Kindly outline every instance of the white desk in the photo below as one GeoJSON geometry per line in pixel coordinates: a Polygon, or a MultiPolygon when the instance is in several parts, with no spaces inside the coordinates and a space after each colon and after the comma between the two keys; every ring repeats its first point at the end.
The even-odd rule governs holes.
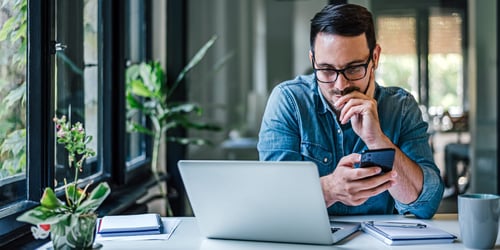
{"type": "MultiPolygon", "coordinates": [[[[392,247],[384,244],[383,242],[367,234],[360,231],[355,233],[337,244],[329,246],[324,246],[297,244],[289,244],[260,242],[225,240],[219,240],[207,239],[200,235],[195,218],[191,217],[183,217],[181,223],[174,232],[169,240],[163,241],[109,241],[103,242],[103,249],[182,249],[189,250],[193,249],[208,250],[223,250],[227,249],[236,250],[259,249],[288,249],[292,250],[325,249],[423,249],[429,250],[464,249],[460,239],[460,231],[456,214],[438,214],[431,220],[425,220],[426,223],[436,226],[457,236],[459,238],[452,244],[419,245],[397,246],[392,247]]],[[[334,217],[338,220],[355,221],[396,219],[405,217],[398,215],[382,215],[378,216],[356,216],[334,217]]],[[[500,241],[497,239],[496,249],[500,249],[500,241]]]]}

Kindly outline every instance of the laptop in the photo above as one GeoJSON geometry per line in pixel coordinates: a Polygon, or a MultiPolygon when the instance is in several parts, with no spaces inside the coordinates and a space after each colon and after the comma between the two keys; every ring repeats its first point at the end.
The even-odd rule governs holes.
{"type": "Polygon", "coordinates": [[[206,238],[296,243],[330,245],[338,242],[360,229],[360,222],[342,222],[330,221],[322,194],[317,167],[314,163],[302,161],[284,162],[254,161],[218,161],[182,160],[177,163],[184,185],[201,233],[206,238]]]}

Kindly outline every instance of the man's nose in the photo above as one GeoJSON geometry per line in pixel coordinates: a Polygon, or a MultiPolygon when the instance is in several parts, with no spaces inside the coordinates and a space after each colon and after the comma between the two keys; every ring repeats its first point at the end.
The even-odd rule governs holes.
{"type": "Polygon", "coordinates": [[[339,74],[337,80],[335,82],[335,87],[338,89],[342,90],[351,85],[351,82],[345,78],[346,77],[342,74],[339,74]]]}

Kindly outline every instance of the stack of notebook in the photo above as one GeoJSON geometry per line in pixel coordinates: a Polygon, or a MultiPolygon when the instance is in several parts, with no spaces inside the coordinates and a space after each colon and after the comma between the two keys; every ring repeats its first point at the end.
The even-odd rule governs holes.
{"type": "Polygon", "coordinates": [[[120,215],[104,216],[99,222],[97,231],[102,237],[119,236],[149,235],[161,234],[163,230],[163,224],[160,215],[151,213],[149,214],[127,215],[120,215]]]}

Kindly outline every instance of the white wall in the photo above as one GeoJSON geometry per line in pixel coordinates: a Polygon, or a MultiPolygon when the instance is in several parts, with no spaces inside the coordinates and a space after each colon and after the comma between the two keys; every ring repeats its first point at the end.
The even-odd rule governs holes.
{"type": "Polygon", "coordinates": [[[293,74],[296,75],[303,74],[306,72],[311,70],[311,64],[309,60],[308,55],[310,47],[310,43],[309,39],[310,35],[310,21],[316,13],[322,9],[327,3],[326,0],[322,1],[314,0],[305,0],[303,1],[296,1],[295,3],[293,25],[293,59],[294,57],[293,74]]]}

